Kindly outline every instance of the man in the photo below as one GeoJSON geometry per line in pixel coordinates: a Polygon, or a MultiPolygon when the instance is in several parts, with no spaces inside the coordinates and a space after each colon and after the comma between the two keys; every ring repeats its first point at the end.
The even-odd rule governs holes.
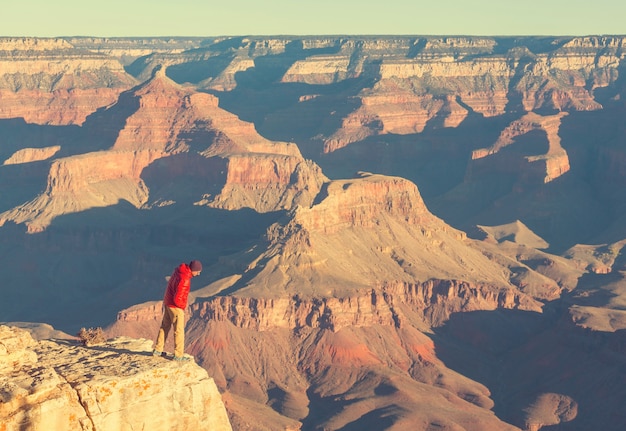
{"type": "Polygon", "coordinates": [[[199,275],[202,270],[202,265],[200,261],[196,260],[192,260],[189,264],[182,263],[175,269],[170,277],[164,296],[163,303],[163,317],[153,352],[153,356],[161,356],[164,348],[165,343],[171,327],[174,326],[174,340],[175,348],[173,360],[180,361],[189,360],[189,357],[184,357],[184,311],[187,306],[187,301],[190,288],[191,278],[199,275]]]}

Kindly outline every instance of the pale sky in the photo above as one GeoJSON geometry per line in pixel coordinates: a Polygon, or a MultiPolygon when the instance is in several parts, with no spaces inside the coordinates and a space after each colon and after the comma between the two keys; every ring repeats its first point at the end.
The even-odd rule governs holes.
{"type": "Polygon", "coordinates": [[[626,34],[626,0],[376,0],[97,0],[10,0],[0,5],[0,36],[102,36],[106,37],[151,36],[309,35],[571,35],[626,34]]]}

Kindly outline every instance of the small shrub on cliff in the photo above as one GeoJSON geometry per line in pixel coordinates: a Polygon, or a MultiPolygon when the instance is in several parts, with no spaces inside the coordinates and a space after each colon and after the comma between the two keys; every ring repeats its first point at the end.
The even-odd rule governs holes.
{"type": "Polygon", "coordinates": [[[104,343],[106,340],[103,331],[101,327],[95,328],[88,328],[90,329],[81,328],[77,335],[81,341],[85,346],[91,346],[104,343]]]}

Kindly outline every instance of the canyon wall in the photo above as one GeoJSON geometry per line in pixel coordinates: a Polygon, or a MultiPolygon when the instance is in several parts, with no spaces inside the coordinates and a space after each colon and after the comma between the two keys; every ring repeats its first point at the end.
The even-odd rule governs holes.
{"type": "MultiPolygon", "coordinates": [[[[393,415],[393,421],[413,426],[420,423],[445,423],[470,429],[517,429],[491,416],[493,404],[488,391],[445,368],[427,334],[448,321],[453,314],[503,309],[541,313],[543,306],[538,297],[558,298],[561,288],[547,277],[526,278],[523,287],[512,284],[514,274],[457,230],[451,228],[427,210],[415,185],[403,179],[363,173],[353,179],[328,182],[310,209],[299,207],[282,222],[269,226],[261,253],[255,257],[245,253],[220,260],[222,266],[243,271],[192,293],[193,302],[187,309],[187,349],[216,379],[219,388],[230,396],[229,413],[239,428],[246,427],[263,417],[260,429],[300,429],[313,419],[332,428],[351,422],[351,413],[326,411],[337,397],[349,397],[350,392],[369,399],[359,382],[368,374],[367,381],[387,387],[390,396],[381,403],[406,412],[393,415]],[[446,402],[416,396],[416,391],[440,391],[446,402]],[[253,416],[245,412],[247,403],[254,403],[263,413],[253,416]],[[446,418],[443,412],[454,404],[455,414],[446,418]],[[482,419],[472,424],[471,414],[482,419]],[[276,416],[274,425],[265,422],[276,416]]],[[[156,333],[162,313],[158,301],[121,310],[115,323],[106,329],[110,336],[125,334],[147,337],[156,333]]],[[[359,417],[379,414],[365,400],[357,409],[359,417]]]]}
{"type": "Polygon", "coordinates": [[[132,403],[146,396],[160,413],[167,393],[202,417],[185,411],[184,428],[217,418],[223,428],[226,407],[233,429],[278,430],[317,429],[398,429],[535,430],[567,422],[570,429],[623,429],[620,413],[623,337],[623,242],[626,237],[623,183],[626,179],[623,36],[551,37],[336,36],[284,37],[0,39],[0,254],[4,263],[2,320],[43,320],[68,330],[106,324],[108,335],[144,338],[140,343],[123,337],[91,349],[51,339],[34,344],[21,336],[3,385],[12,427],[27,416],[33,425],[44,411],[62,427],[161,426],[142,421],[162,416],[132,403]],[[209,374],[191,363],[181,366],[147,355],[161,318],[161,297],[172,267],[199,258],[206,268],[194,282],[187,317],[187,350],[209,374]],[[69,415],[53,416],[58,405],[68,406],[69,415]],[[185,387],[183,395],[172,387],[172,376],[185,387]],[[217,410],[206,417],[206,397],[217,410]]]}
{"type": "MultiPolygon", "coordinates": [[[[446,320],[451,312],[506,307],[535,308],[537,303],[515,304],[515,293],[497,293],[483,287],[459,283],[433,281],[422,286],[389,286],[380,291],[364,292],[361,297],[304,299],[300,298],[264,299],[236,297],[198,298],[189,308],[187,328],[187,349],[215,378],[218,386],[228,400],[227,408],[235,429],[302,429],[310,424],[323,425],[335,430],[369,414],[375,419],[381,406],[396,412],[389,416],[391,421],[408,426],[441,423],[470,430],[510,430],[519,429],[497,419],[490,411],[494,406],[489,390],[454,373],[439,360],[432,340],[424,332],[430,326],[425,322],[446,320]],[[349,409],[337,412],[331,407],[344,398],[355,397],[355,404],[349,409]],[[362,385],[380,388],[372,393],[362,385]]],[[[107,330],[111,334],[155,334],[160,321],[161,311],[155,307],[149,305],[120,312],[117,322],[107,330]]]]}

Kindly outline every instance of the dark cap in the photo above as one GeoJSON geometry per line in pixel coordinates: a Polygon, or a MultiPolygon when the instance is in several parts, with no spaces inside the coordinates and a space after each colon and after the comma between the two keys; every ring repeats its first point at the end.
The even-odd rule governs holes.
{"type": "Polygon", "coordinates": [[[189,268],[194,272],[198,271],[202,271],[202,265],[200,261],[196,260],[192,260],[189,265],[189,268]]]}

